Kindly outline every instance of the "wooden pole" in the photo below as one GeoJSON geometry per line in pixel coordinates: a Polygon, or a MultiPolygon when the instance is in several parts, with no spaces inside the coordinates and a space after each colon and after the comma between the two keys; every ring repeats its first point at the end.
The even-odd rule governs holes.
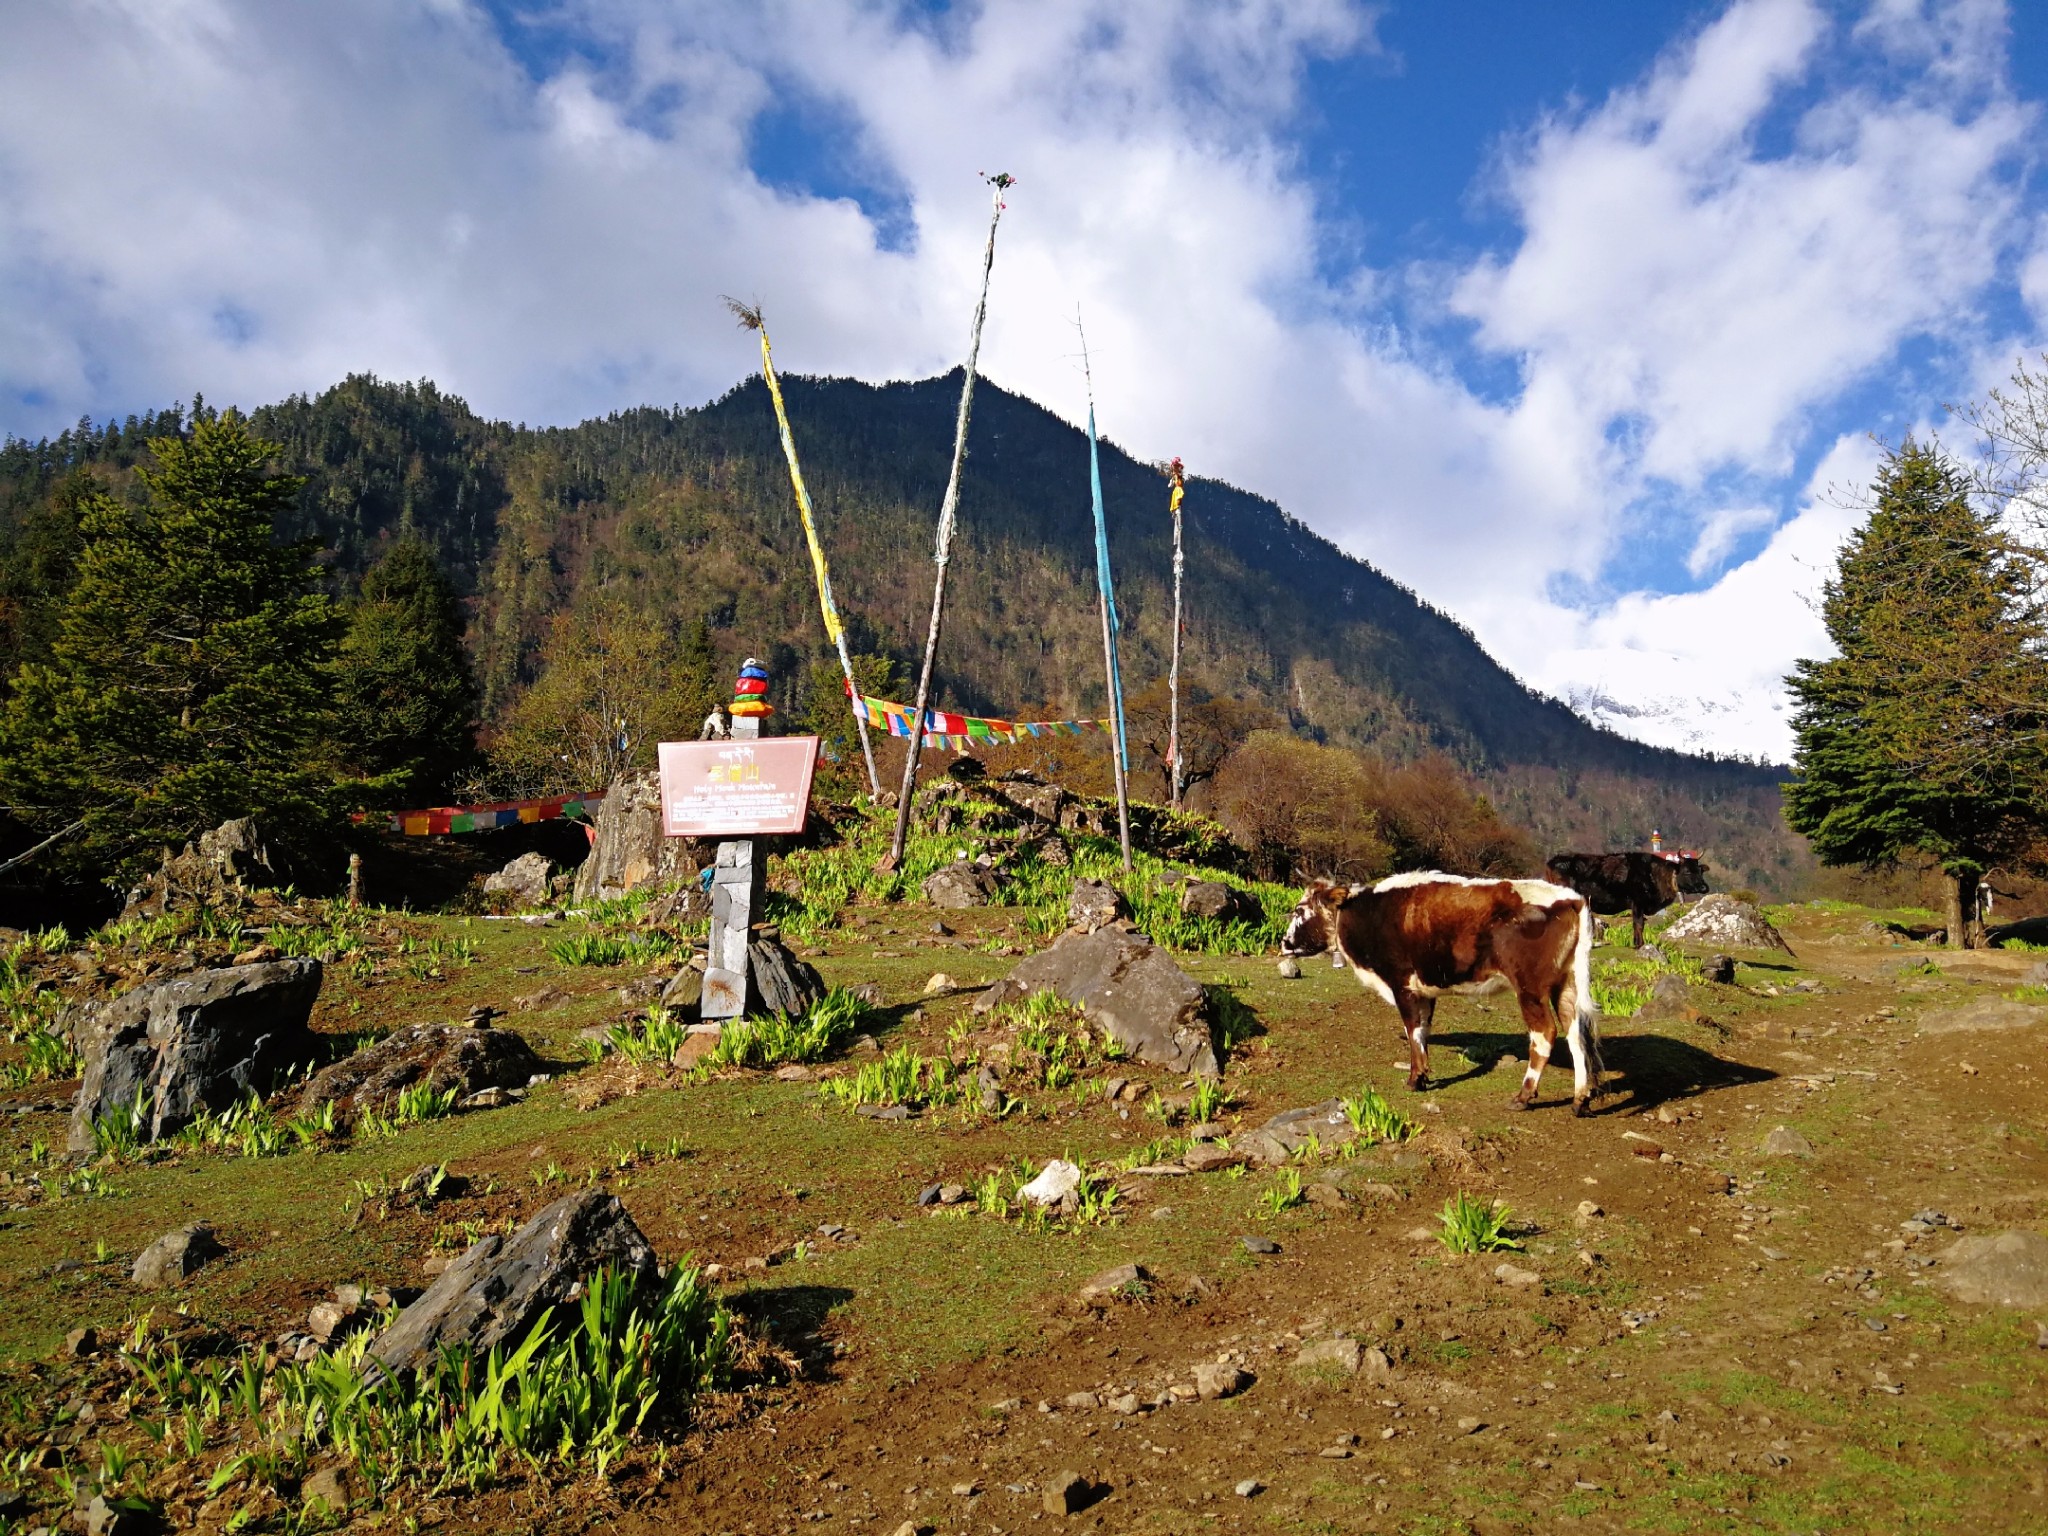
{"type": "Polygon", "coordinates": [[[827,565],[773,362],[770,340],[760,308],[728,297],[724,301],[745,328],[759,331],[764,381],[770,393],[799,511],[810,550],[824,624],[841,660],[873,798],[880,800],[881,787],[865,715],[858,704],[859,690],[851,665],[843,627],[836,609],[827,565]]]}
{"type": "Polygon", "coordinates": [[[1112,576],[1109,564],[1105,513],[1099,469],[1099,455],[1090,366],[1084,332],[1077,314],[1089,404],[1088,427],[1091,496],[1096,536],[1099,604],[1104,651],[1106,685],[1110,701],[1114,778],[1118,807],[1122,863],[1126,873],[1132,869],[1123,704],[1116,643],[1117,621],[1114,609],[1112,576]]]}
{"type": "Polygon", "coordinates": [[[1180,672],[1183,620],[1183,529],[1182,504],[1184,489],[1184,472],[1181,460],[1177,456],[1170,464],[1170,507],[1173,524],[1173,564],[1174,586],[1170,673],[1170,718],[1168,752],[1170,804],[1175,811],[1181,809],[1183,788],[1179,725],[1180,719],[1180,672]]]}
{"type": "Polygon", "coordinates": [[[983,282],[972,325],[970,345],[956,419],[956,434],[948,482],[942,502],[935,546],[935,584],[921,673],[914,704],[891,848],[882,865],[892,870],[901,862],[906,845],[918,764],[934,676],[936,651],[941,631],[946,579],[980,345],[983,331],[998,225],[1005,207],[1004,194],[1015,180],[1004,172],[987,178],[993,189],[993,210],[985,249],[983,282]]]}

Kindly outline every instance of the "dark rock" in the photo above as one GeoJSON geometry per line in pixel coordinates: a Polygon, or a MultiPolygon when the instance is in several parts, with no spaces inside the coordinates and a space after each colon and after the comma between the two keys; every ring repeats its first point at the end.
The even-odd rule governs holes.
{"type": "Polygon", "coordinates": [[[1728,985],[1733,984],[1735,977],[1735,960],[1725,953],[1717,953],[1710,956],[1704,963],[1704,972],[1707,980],[1715,984],[1728,985]]]}
{"type": "Polygon", "coordinates": [[[748,944],[750,985],[760,1011],[800,1017],[825,996],[827,989],[820,973],[776,938],[756,937],[748,944]]]}
{"type": "Polygon", "coordinates": [[[1637,1018],[1642,1022],[1670,1021],[1682,1021],[1699,1018],[1699,1011],[1691,1006],[1685,982],[1681,975],[1666,973],[1657,977],[1652,985],[1651,994],[1637,1014],[1637,1018]]]}
{"type": "Polygon", "coordinates": [[[544,854],[536,851],[523,854],[507,863],[501,870],[484,878],[482,885],[484,892],[508,896],[515,907],[533,907],[548,904],[551,894],[550,885],[554,863],[544,854]]]}
{"type": "Polygon", "coordinates": [[[1128,909],[1120,893],[1106,882],[1082,879],[1076,881],[1068,900],[1068,916],[1070,927],[1083,933],[1090,933],[1114,923],[1127,914],[1128,909]]]}
{"type": "Polygon", "coordinates": [[[1180,904],[1182,912],[1188,916],[1213,920],[1223,923],[1254,920],[1258,915],[1256,905],[1242,892],[1221,882],[1209,881],[1190,881],[1181,891],[1180,904]]]}
{"type": "MultiPolygon", "coordinates": [[[[1045,784],[1026,779],[1005,778],[985,782],[978,790],[984,797],[1000,799],[1017,811],[1046,827],[1057,826],[1068,797],[1062,786],[1045,784]]],[[[1058,844],[1063,854],[1065,844],[1058,844]]]]}
{"type": "Polygon", "coordinates": [[[521,1036],[511,1030],[443,1024],[414,1024],[320,1071],[304,1091],[302,1109],[310,1112],[331,1101],[346,1118],[367,1112],[390,1115],[402,1091],[422,1082],[438,1093],[454,1093],[458,1101],[488,1088],[523,1088],[532,1076],[545,1070],[541,1061],[521,1036]]]}
{"type": "Polygon", "coordinates": [[[298,958],[195,972],[150,982],[88,1011],[78,1027],[77,1043],[86,1067],[75,1102],[67,1143],[71,1151],[92,1151],[94,1123],[143,1099],[147,1115],[141,1134],[148,1141],[175,1134],[204,1111],[226,1111],[254,1092],[265,1096],[295,1068],[315,1059],[317,1046],[307,1022],[324,974],[318,959],[298,958]]]}
{"type": "Polygon", "coordinates": [[[1071,855],[1064,841],[1056,835],[1048,834],[1039,837],[1027,839],[1018,843],[1016,852],[1020,856],[1030,855],[1047,868],[1066,868],[1071,866],[1071,855]]]}
{"type": "Polygon", "coordinates": [[[578,903],[619,896],[649,885],[694,882],[699,866],[695,855],[705,850],[695,840],[663,836],[658,773],[649,771],[622,776],[611,785],[593,823],[594,834],[588,858],[578,867],[573,896],[578,903]]]}
{"type": "Polygon", "coordinates": [[[20,1487],[0,1487],[0,1521],[17,1522],[23,1519],[27,1515],[29,1507],[27,1495],[20,1487]]]}
{"type": "Polygon", "coordinates": [[[942,1184],[934,1183],[927,1186],[919,1192],[916,1203],[921,1207],[938,1205],[942,1184]]]}
{"type": "Polygon", "coordinates": [[[977,1007],[983,1010],[1049,990],[1083,1009],[1090,1020],[1137,1061],[1163,1066],[1175,1072],[1214,1077],[1219,1071],[1201,987],[1145,936],[1112,927],[1085,934],[1068,933],[1048,949],[1019,963],[1009,977],[991,987],[977,1007]]]}
{"type": "Polygon", "coordinates": [[[643,913],[643,919],[650,927],[671,927],[691,924],[709,919],[711,908],[710,897],[696,880],[692,879],[650,904],[643,913]]]}
{"type": "Polygon", "coordinates": [[[480,1355],[499,1345],[516,1346],[543,1310],[562,1306],[580,1296],[584,1283],[602,1266],[642,1284],[655,1278],[657,1260],[649,1244],[615,1196],[593,1187],[554,1201],[509,1237],[487,1236],[469,1249],[371,1345],[369,1358],[383,1372],[398,1376],[412,1371],[443,1347],[465,1344],[480,1355]]]}
{"type": "Polygon", "coordinates": [[[942,867],[927,878],[921,887],[927,900],[944,909],[965,909],[986,905],[996,896],[998,885],[992,870],[962,858],[942,867]]]}
{"type": "Polygon", "coordinates": [[[621,1003],[628,1007],[639,1007],[663,997],[672,980],[658,975],[649,974],[632,979],[616,989],[616,995],[621,1003]]]}
{"type": "Polygon", "coordinates": [[[164,1235],[149,1244],[136,1259],[131,1270],[131,1279],[135,1285],[147,1289],[155,1289],[178,1283],[224,1252],[211,1227],[204,1223],[196,1223],[164,1235]]]}

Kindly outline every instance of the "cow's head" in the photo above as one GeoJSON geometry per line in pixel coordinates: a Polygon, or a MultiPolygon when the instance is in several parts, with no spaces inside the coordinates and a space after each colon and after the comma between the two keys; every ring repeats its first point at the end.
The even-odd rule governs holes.
{"type": "Polygon", "coordinates": [[[1701,858],[1688,856],[1677,860],[1675,868],[1678,892],[1689,895],[1704,895],[1709,889],[1706,874],[1706,866],[1701,858]]]}
{"type": "Polygon", "coordinates": [[[1330,948],[1335,939],[1337,911],[1356,891],[1353,886],[1318,880],[1308,887],[1293,913],[1282,940],[1281,949],[1284,955],[1299,958],[1322,954],[1330,948]]]}

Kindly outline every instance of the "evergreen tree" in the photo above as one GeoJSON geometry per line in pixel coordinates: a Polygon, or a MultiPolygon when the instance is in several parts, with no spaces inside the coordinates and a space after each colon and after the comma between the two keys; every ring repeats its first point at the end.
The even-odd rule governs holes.
{"type": "Polygon", "coordinates": [[[473,758],[478,696],[463,644],[465,621],[457,596],[424,541],[409,536],[396,544],[366,575],[337,659],[338,748],[343,761],[364,777],[388,786],[379,796],[390,803],[441,796],[473,758]]]}
{"type": "Polygon", "coordinates": [[[326,733],[326,673],[337,629],[331,604],[315,592],[310,545],[273,543],[275,519],[291,505],[300,481],[266,472],[274,450],[231,412],[195,422],[190,438],[158,438],[140,509],[94,495],[81,506],[77,571],[46,660],[22,665],[0,721],[0,781],[21,820],[44,833],[80,820],[84,832],[64,845],[67,855],[103,870],[145,865],[159,845],[176,845],[231,816],[255,815],[269,838],[289,846],[331,825],[338,806],[332,775],[319,760],[326,733]]]}
{"type": "Polygon", "coordinates": [[[1869,520],[1850,540],[1825,591],[1824,619],[1839,656],[1800,662],[1792,678],[1797,780],[1786,787],[1786,816],[1825,864],[1880,866],[1913,852],[1932,858],[1949,878],[1949,942],[1959,948],[1973,941],[1979,880],[1989,868],[2023,848],[2039,830],[2048,772],[2048,700],[2042,665],[2048,618],[2025,564],[2007,548],[1996,519],[1973,506],[1963,474],[1938,451],[1907,441],[1882,467],[1869,520]]]}

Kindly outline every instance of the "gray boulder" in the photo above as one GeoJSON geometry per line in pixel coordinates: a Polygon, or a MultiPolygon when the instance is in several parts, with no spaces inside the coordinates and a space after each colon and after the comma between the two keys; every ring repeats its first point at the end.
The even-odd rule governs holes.
{"type": "Polygon", "coordinates": [[[73,1152],[94,1149],[93,1124],[142,1100],[145,1118],[139,1130],[146,1141],[174,1134],[206,1111],[225,1111],[254,1092],[266,1095],[294,1069],[315,1059],[318,1047],[307,1023],[324,974],[318,959],[294,958],[207,970],[156,980],[89,1010],[78,1026],[77,1044],[84,1061],[83,1079],[74,1105],[67,1144],[73,1152]]]}
{"type": "Polygon", "coordinates": [[[224,1252],[211,1227],[204,1223],[196,1223],[161,1236],[146,1247],[133,1263],[131,1281],[140,1288],[157,1289],[178,1283],[224,1252]]]}
{"type": "Polygon", "coordinates": [[[1181,911],[1188,916],[1213,920],[1223,923],[1255,920],[1258,915],[1255,905],[1244,893],[1222,882],[1190,880],[1182,889],[1180,903],[1181,911]]]}
{"type": "Polygon", "coordinates": [[[1989,1236],[1961,1238],[1943,1254],[1933,1283],[1964,1303],[2030,1309],[2048,1306],[2048,1238],[2032,1231],[2016,1230],[1989,1236]]]}
{"type": "Polygon", "coordinates": [[[538,852],[529,852],[511,860],[499,871],[483,879],[483,889],[486,893],[507,895],[517,907],[532,907],[547,904],[551,894],[550,883],[554,865],[546,855],[538,852]]]}
{"type": "Polygon", "coordinates": [[[1127,907],[1120,893],[1107,882],[1082,879],[1075,882],[1069,897],[1068,914],[1070,927],[1082,933],[1091,933],[1116,922],[1127,914],[1127,907]]]}
{"type": "Polygon", "coordinates": [[[1047,826],[1057,826],[1068,797],[1062,786],[1041,783],[1030,778],[1005,778],[986,780],[980,787],[980,793],[987,797],[1001,800],[1022,815],[1047,826]]]}
{"type": "Polygon", "coordinates": [[[1719,892],[1705,895],[1666,930],[1665,938],[1674,943],[1742,949],[1776,949],[1791,955],[1790,946],[1754,904],[1719,892]]]}
{"type": "Polygon", "coordinates": [[[653,772],[624,775],[611,785],[593,823],[594,836],[588,857],[578,868],[572,894],[578,903],[616,897],[651,884],[670,884],[695,879],[699,866],[694,855],[702,849],[695,840],[663,836],[658,774],[653,772]]]}
{"type": "Polygon", "coordinates": [[[1068,933],[1043,952],[1026,959],[984,996],[984,1009],[1047,990],[1082,1008],[1090,1020],[1137,1061],[1163,1066],[1175,1072],[1214,1077],[1219,1071],[1201,987],[1145,936],[1120,929],[1103,928],[1091,933],[1068,933]]]}
{"type": "Polygon", "coordinates": [[[957,910],[987,905],[997,894],[997,881],[991,870],[962,858],[940,868],[925,880],[922,888],[926,899],[941,908],[957,910]]]}
{"type": "Polygon", "coordinates": [[[467,1346],[480,1355],[499,1345],[515,1348],[544,1309],[561,1307],[580,1296],[585,1282],[602,1266],[645,1284],[656,1276],[656,1258],[650,1245],[615,1196],[593,1187],[555,1200],[509,1237],[488,1236],[471,1247],[380,1335],[371,1347],[368,1362],[373,1373],[399,1376],[416,1370],[444,1347],[467,1346]]]}
{"type": "Polygon", "coordinates": [[[512,1030],[441,1023],[412,1024],[320,1071],[305,1089],[301,1109],[310,1112],[332,1101],[343,1118],[352,1118],[368,1111],[389,1115],[403,1091],[419,1083],[461,1099],[491,1088],[522,1088],[545,1066],[524,1039],[512,1030]]]}
{"type": "Polygon", "coordinates": [[[1778,1156],[1812,1158],[1815,1154],[1810,1142],[1800,1133],[1787,1126],[1781,1125],[1776,1127],[1763,1138],[1760,1144],[1760,1151],[1766,1156],[1778,1156]]]}

